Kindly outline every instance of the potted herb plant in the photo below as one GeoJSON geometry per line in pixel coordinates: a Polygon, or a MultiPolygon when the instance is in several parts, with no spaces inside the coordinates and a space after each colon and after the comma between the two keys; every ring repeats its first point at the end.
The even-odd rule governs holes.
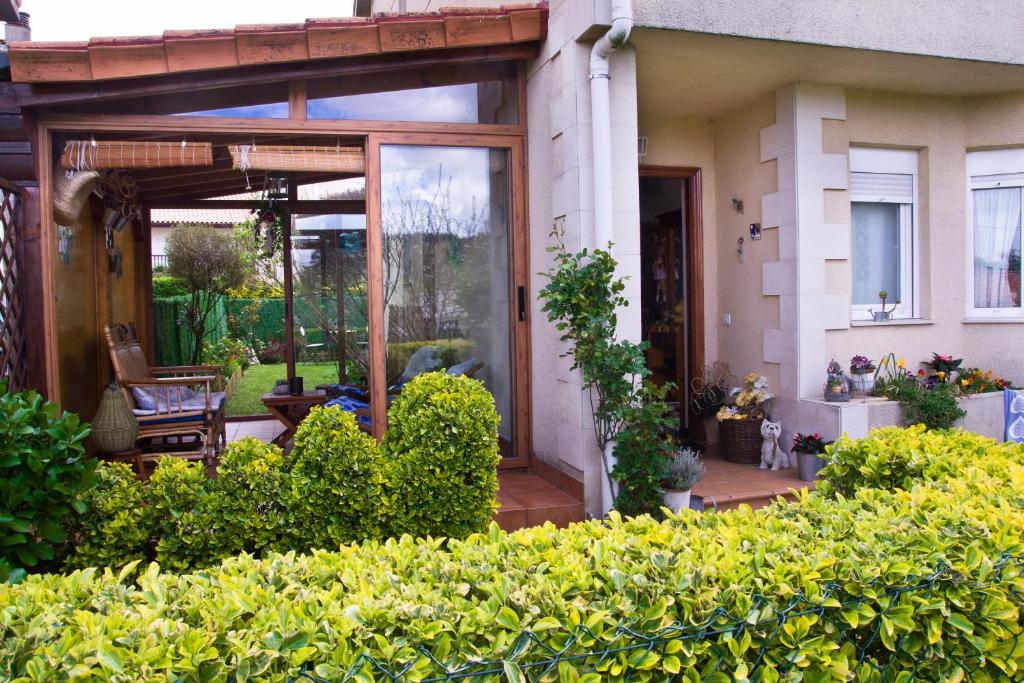
{"type": "Polygon", "coordinates": [[[768,392],[768,379],[755,373],[750,373],[743,378],[743,388],[733,390],[732,403],[721,408],[716,415],[718,423],[723,456],[729,461],[744,464],[758,464],[761,459],[761,450],[762,437],[760,431],[761,422],[767,417],[767,405],[773,396],[768,392]]]}
{"type": "Polygon", "coordinates": [[[825,465],[825,461],[819,456],[825,453],[827,444],[818,432],[811,434],[795,433],[793,437],[793,451],[797,456],[799,478],[804,481],[813,481],[817,478],[819,470],[825,465]]]}
{"type": "Polygon", "coordinates": [[[827,368],[827,379],[824,388],[824,400],[830,402],[845,402],[849,401],[850,395],[850,384],[838,362],[833,359],[829,364],[827,368]]]}
{"type": "Polygon", "coordinates": [[[876,368],[875,362],[862,355],[855,355],[851,360],[849,378],[852,390],[864,394],[870,394],[874,387],[876,368]]]}
{"type": "Polygon", "coordinates": [[[693,447],[682,447],[677,449],[672,460],[667,464],[666,474],[663,484],[663,497],[664,505],[674,513],[689,508],[692,488],[705,476],[705,468],[701,458],[701,453],[693,447]]]}

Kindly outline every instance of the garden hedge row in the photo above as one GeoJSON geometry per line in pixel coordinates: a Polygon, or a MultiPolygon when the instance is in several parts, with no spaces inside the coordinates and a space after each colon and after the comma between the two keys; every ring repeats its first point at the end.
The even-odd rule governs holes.
{"type": "MultiPolygon", "coordinates": [[[[200,573],[177,575],[149,565],[133,584],[131,570],[32,576],[20,585],[0,587],[0,667],[14,680],[54,680],[76,675],[101,680],[287,680],[304,669],[330,680],[387,680],[374,663],[393,671],[406,668],[403,680],[418,680],[484,658],[485,679],[573,681],[631,680],[742,681],[748,680],[981,681],[1022,679],[1024,583],[1019,560],[1024,554],[1024,453],[986,441],[981,451],[965,454],[944,448],[953,433],[921,447],[959,475],[931,480],[927,470],[906,489],[864,488],[848,493],[804,494],[794,503],[715,514],[684,513],[661,522],[645,517],[586,522],[561,530],[548,525],[506,534],[494,528],[461,541],[403,538],[342,547],[338,552],[277,555],[258,560],[244,554],[200,573]],[[572,638],[571,655],[544,673],[530,664],[552,658],[537,640],[558,651],[572,638]],[[662,633],[677,626],[690,636],[647,642],[639,634],[662,633]],[[583,653],[614,649],[606,658],[583,653]]],[[[840,462],[860,446],[840,441],[830,457],[840,462]]],[[[902,435],[892,432],[875,439],[892,445],[902,435]]]]}
{"type": "Polygon", "coordinates": [[[208,478],[203,465],[172,458],[161,459],[148,483],[138,481],[125,464],[103,464],[98,469],[98,484],[82,496],[78,541],[67,561],[69,568],[120,566],[134,560],[156,560],[163,568],[180,571],[207,566],[242,552],[263,555],[273,551],[334,549],[343,544],[410,533],[461,538],[486,529],[496,506],[498,448],[497,439],[498,418],[492,396],[479,381],[438,372],[422,374],[407,384],[389,409],[390,430],[382,445],[359,429],[352,414],[337,407],[315,408],[297,429],[292,453],[286,458],[278,447],[247,438],[229,445],[221,459],[216,478],[208,478]]]}

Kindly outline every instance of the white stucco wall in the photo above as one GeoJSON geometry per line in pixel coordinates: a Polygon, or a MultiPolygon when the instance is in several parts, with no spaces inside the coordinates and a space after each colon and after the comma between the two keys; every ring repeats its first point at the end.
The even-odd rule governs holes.
{"type": "MultiPolygon", "coordinates": [[[[530,234],[532,448],[535,456],[584,481],[587,513],[599,514],[602,466],[594,435],[589,399],[583,391],[579,372],[570,371],[571,359],[561,357],[566,348],[553,324],[548,323],[537,294],[548,281],[540,274],[551,267],[549,232],[556,225],[564,229],[567,247],[572,250],[593,246],[593,207],[589,72],[590,43],[575,40],[588,25],[568,3],[554,3],[551,7],[548,38],[539,57],[528,68],[528,115],[530,234]]],[[[638,179],[635,59],[632,49],[627,47],[613,55],[611,71],[614,189],[614,251],[621,275],[628,278],[625,294],[632,304],[620,314],[620,334],[624,339],[640,339],[639,192],[638,179]]]]}
{"type": "MultiPolygon", "coordinates": [[[[637,25],[652,27],[826,45],[1017,64],[1024,64],[1024,52],[1020,48],[1020,28],[1024,23],[1024,4],[1012,0],[859,0],[670,0],[633,0],[637,25]]],[[[554,0],[554,5],[568,0],[554,0]]]]}

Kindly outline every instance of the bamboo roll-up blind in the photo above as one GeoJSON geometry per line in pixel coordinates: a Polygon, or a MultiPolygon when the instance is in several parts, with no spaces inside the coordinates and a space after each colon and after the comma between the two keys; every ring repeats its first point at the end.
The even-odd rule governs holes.
{"type": "Polygon", "coordinates": [[[365,173],[365,154],[361,147],[331,147],[280,145],[229,145],[228,149],[233,161],[233,168],[237,170],[298,171],[318,171],[344,173],[365,173]]]}
{"type": "Polygon", "coordinates": [[[109,141],[72,140],[66,143],[61,159],[61,164],[64,168],[76,170],[132,169],[175,167],[213,166],[212,144],[207,142],[197,142],[109,141]]]}

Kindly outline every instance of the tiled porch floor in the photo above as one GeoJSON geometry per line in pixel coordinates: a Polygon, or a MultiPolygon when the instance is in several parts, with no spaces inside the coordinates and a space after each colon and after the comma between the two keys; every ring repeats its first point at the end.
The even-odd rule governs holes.
{"type": "Polygon", "coordinates": [[[815,483],[799,480],[795,460],[789,469],[775,471],[759,469],[757,465],[736,464],[725,460],[716,446],[710,446],[705,455],[706,476],[693,490],[694,496],[702,496],[705,509],[730,509],[745,503],[754,508],[763,507],[779,496],[791,497],[793,492],[805,488],[814,489],[815,483]]]}
{"type": "MultiPolygon", "coordinates": [[[[585,520],[584,503],[532,472],[523,470],[498,471],[499,487],[498,498],[500,506],[494,518],[503,529],[509,531],[550,521],[558,526],[565,526],[572,522],[585,520]]],[[[268,442],[283,431],[283,426],[274,419],[252,421],[230,422],[226,424],[228,442],[239,440],[247,435],[268,442]]]]}

